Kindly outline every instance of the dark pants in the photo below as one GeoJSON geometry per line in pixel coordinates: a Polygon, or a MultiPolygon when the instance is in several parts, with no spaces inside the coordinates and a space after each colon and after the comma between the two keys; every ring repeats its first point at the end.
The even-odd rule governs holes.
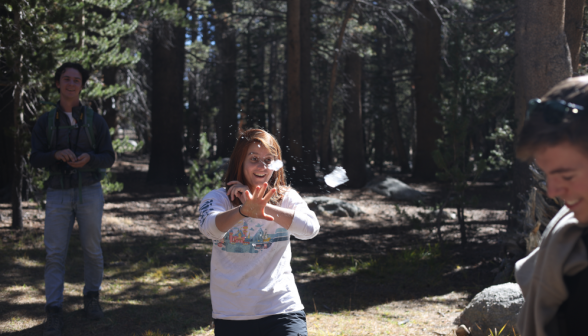
{"type": "Polygon", "coordinates": [[[301,336],[307,336],[306,317],[304,310],[294,312],[268,316],[260,319],[252,320],[230,320],[214,319],[215,333],[216,336],[301,336]]]}

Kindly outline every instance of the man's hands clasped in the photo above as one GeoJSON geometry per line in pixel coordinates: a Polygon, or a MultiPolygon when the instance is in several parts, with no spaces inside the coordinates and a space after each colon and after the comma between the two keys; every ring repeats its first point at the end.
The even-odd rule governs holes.
{"type": "Polygon", "coordinates": [[[74,168],[81,168],[85,166],[90,160],[90,155],[86,153],[81,154],[78,158],[70,149],[65,149],[56,152],[54,156],[57,160],[60,160],[67,163],[74,168]]]}
{"type": "Polygon", "coordinates": [[[268,191],[266,195],[264,196],[266,190],[268,186],[267,182],[261,186],[257,186],[252,195],[248,189],[243,192],[244,199],[241,199],[243,204],[241,211],[242,214],[249,217],[263,219],[270,221],[274,221],[274,217],[269,215],[265,214],[265,208],[272,196],[276,193],[275,187],[268,191]]]}

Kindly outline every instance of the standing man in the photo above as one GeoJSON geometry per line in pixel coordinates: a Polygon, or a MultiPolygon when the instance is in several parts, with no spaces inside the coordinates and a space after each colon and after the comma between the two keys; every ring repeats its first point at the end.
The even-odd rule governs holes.
{"type": "Polygon", "coordinates": [[[56,70],[54,82],[61,98],[53,110],[40,116],[34,127],[32,135],[32,151],[30,160],[33,167],[46,169],[51,175],[46,182],[47,194],[44,240],[46,249],[45,282],[47,320],[44,329],[43,336],[61,336],[63,328],[62,310],[66,256],[74,222],[77,218],[84,261],[84,312],[89,319],[98,320],[104,316],[99,303],[99,293],[103,276],[103,257],[101,247],[101,222],[103,211],[104,199],[100,182],[104,169],[111,167],[115,158],[108,127],[104,119],[89,107],[81,104],[79,99],[80,93],[90,75],[79,63],[65,63],[56,70]]]}

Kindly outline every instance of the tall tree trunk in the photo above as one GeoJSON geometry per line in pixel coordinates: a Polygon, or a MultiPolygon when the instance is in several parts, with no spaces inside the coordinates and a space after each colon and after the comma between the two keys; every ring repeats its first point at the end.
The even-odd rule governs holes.
{"type": "Polygon", "coordinates": [[[14,139],[11,132],[14,120],[14,109],[13,105],[14,101],[13,97],[14,87],[12,80],[9,76],[11,73],[10,69],[13,65],[7,63],[5,58],[0,56],[0,157],[6,158],[0,161],[0,202],[9,202],[11,196],[12,186],[14,139]]]}
{"type": "Polygon", "coordinates": [[[287,108],[288,112],[287,139],[288,145],[286,149],[287,159],[288,173],[290,180],[293,184],[300,184],[303,180],[304,175],[302,171],[303,156],[302,147],[302,132],[300,76],[300,0],[288,0],[287,19],[287,100],[288,104],[287,108]]]}
{"type": "Polygon", "coordinates": [[[236,57],[237,59],[236,31],[231,22],[230,16],[233,11],[233,4],[232,0],[213,0],[212,2],[216,12],[215,27],[215,42],[218,52],[218,67],[220,74],[219,78],[221,85],[220,92],[220,107],[217,119],[217,156],[222,157],[230,157],[238,135],[237,104],[236,57]]]}
{"type": "MultiPolygon", "coordinates": [[[[393,71],[390,71],[389,76],[390,79],[389,84],[389,114],[391,131],[390,134],[397,159],[403,173],[408,173],[410,170],[408,153],[407,152],[404,139],[402,135],[402,130],[400,125],[398,105],[397,104],[397,95],[396,84],[393,78],[393,71]]],[[[392,46],[394,41],[390,39],[387,44],[386,49],[387,47],[386,53],[389,57],[393,56],[392,46]]]]}
{"type": "Polygon", "coordinates": [[[441,21],[432,0],[419,0],[414,3],[415,12],[413,11],[415,24],[413,40],[415,53],[415,72],[416,124],[416,144],[413,175],[428,180],[433,180],[438,169],[432,157],[432,153],[436,148],[436,142],[442,135],[442,126],[435,121],[441,118],[437,101],[440,93],[438,80],[440,75],[441,57],[441,21]]]}
{"type": "MultiPolygon", "coordinates": [[[[198,96],[199,83],[200,75],[197,69],[193,68],[188,72],[188,115],[186,147],[187,147],[188,156],[193,159],[198,159],[199,145],[201,122],[202,117],[199,106],[198,96]]],[[[196,43],[198,32],[195,28],[191,33],[191,43],[196,43]]],[[[206,22],[206,18],[201,21],[206,22]]],[[[196,15],[196,12],[191,15],[196,15]]],[[[191,10],[195,10],[192,7],[191,10]]]]}
{"type": "Polygon", "coordinates": [[[329,91],[327,99],[327,109],[322,131],[321,134],[320,168],[326,171],[328,169],[330,162],[329,158],[330,158],[329,152],[330,146],[330,132],[332,117],[332,112],[335,88],[337,76],[338,60],[340,53],[347,24],[354,10],[356,0],[350,0],[347,7],[346,12],[341,25],[339,35],[335,45],[329,88],[329,91]]]}
{"type": "MultiPolygon", "coordinates": [[[[21,120],[22,116],[21,113],[22,91],[22,76],[21,72],[22,62],[22,55],[16,55],[14,62],[13,69],[15,81],[13,113],[14,137],[12,187],[11,202],[12,200],[12,229],[23,229],[22,198],[22,185],[23,163],[22,142],[20,138],[22,129],[21,120]]],[[[14,16],[14,26],[16,30],[16,36],[20,37],[21,33],[21,27],[20,16],[21,14],[20,7],[15,1],[13,10],[14,16]]]]}
{"type": "Polygon", "coordinates": [[[312,86],[311,63],[311,0],[300,0],[300,77],[301,109],[302,135],[302,150],[303,168],[306,172],[304,180],[305,184],[312,185],[316,183],[316,177],[314,169],[314,164],[316,161],[316,143],[314,140],[314,126],[312,108],[312,86]]]}
{"type": "Polygon", "coordinates": [[[277,73],[278,62],[277,57],[277,44],[275,41],[270,44],[269,74],[268,83],[268,107],[267,111],[268,127],[269,132],[274,135],[277,135],[277,131],[276,118],[278,111],[277,101],[274,96],[275,92],[275,88],[279,85],[278,81],[276,79],[278,78],[277,73]]]}
{"type": "MultiPolygon", "coordinates": [[[[173,185],[182,182],[185,178],[184,166],[182,153],[183,141],[183,118],[184,114],[183,93],[183,83],[185,59],[185,28],[172,26],[171,23],[164,23],[160,29],[154,28],[152,48],[153,57],[152,112],[152,144],[147,182],[156,183],[163,183],[173,185]]],[[[180,0],[178,4],[185,12],[187,5],[187,0],[180,0]]]]}
{"type": "Polygon", "coordinates": [[[579,66],[580,53],[584,32],[583,25],[584,27],[584,9],[586,1],[584,0],[566,0],[565,3],[565,28],[564,28],[570,52],[572,69],[574,74],[577,74],[579,66]]]}
{"type": "MultiPolygon", "coordinates": [[[[564,29],[564,1],[536,0],[516,0],[517,11],[515,25],[515,50],[517,55],[515,66],[515,115],[518,125],[516,134],[518,135],[524,123],[528,101],[533,98],[541,97],[554,85],[572,75],[571,59],[564,29]]],[[[531,183],[531,175],[528,168],[528,164],[515,160],[513,167],[513,211],[518,212],[525,209],[525,205],[518,196],[527,194],[531,183]]]]}
{"type": "Polygon", "coordinates": [[[390,85],[389,106],[389,113],[391,132],[391,136],[394,150],[399,164],[401,168],[401,173],[407,173],[410,171],[408,154],[406,148],[402,135],[402,131],[400,125],[398,114],[399,113],[397,103],[396,84],[392,79],[389,84],[390,85]]]}
{"type": "MultiPolygon", "coordinates": [[[[115,97],[112,97],[104,99],[103,104],[103,110],[105,111],[104,118],[109,128],[113,128],[116,130],[117,126],[117,120],[118,112],[116,108],[116,101],[115,97]]],[[[104,86],[116,85],[116,75],[119,68],[113,67],[107,67],[102,70],[104,86]]],[[[114,137],[116,137],[116,132],[115,133],[114,137]]]]}
{"type": "Polygon", "coordinates": [[[345,63],[345,71],[350,82],[348,93],[349,104],[345,105],[344,138],[343,154],[344,158],[344,165],[349,181],[347,185],[354,188],[360,188],[364,186],[366,181],[364,134],[362,115],[362,96],[361,92],[362,74],[362,59],[358,53],[354,51],[347,55],[345,63]]]}

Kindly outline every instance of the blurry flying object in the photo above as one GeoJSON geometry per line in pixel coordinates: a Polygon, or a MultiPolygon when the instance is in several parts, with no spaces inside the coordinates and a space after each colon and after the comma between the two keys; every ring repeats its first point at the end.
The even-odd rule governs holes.
{"type": "Polygon", "coordinates": [[[340,167],[336,167],[331,173],[325,176],[324,177],[325,183],[329,186],[334,188],[350,180],[347,176],[344,168],[340,167]]]}
{"type": "Polygon", "coordinates": [[[283,166],[283,162],[280,160],[274,160],[266,167],[271,170],[276,171],[282,168],[283,166]]]}

